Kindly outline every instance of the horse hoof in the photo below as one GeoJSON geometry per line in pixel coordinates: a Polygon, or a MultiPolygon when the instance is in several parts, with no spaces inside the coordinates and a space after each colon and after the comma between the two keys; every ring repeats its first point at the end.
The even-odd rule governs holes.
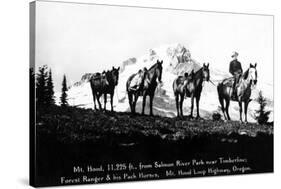
{"type": "Polygon", "coordinates": [[[202,118],[199,116],[196,117],[197,121],[198,120],[202,118]]]}
{"type": "Polygon", "coordinates": [[[183,115],[179,114],[177,117],[180,119],[184,118],[183,117],[183,115]]]}

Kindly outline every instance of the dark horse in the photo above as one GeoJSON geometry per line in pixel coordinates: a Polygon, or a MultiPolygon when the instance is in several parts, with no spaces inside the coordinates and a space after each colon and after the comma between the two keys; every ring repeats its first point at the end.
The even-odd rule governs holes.
{"type": "Polygon", "coordinates": [[[113,111],[113,104],[114,90],[116,85],[118,85],[119,73],[119,71],[120,67],[116,68],[113,67],[111,71],[107,71],[102,73],[103,74],[98,73],[94,74],[90,80],[90,83],[92,91],[93,96],[94,106],[95,110],[97,110],[96,103],[96,98],[99,106],[100,111],[102,108],[99,98],[100,99],[101,94],[104,94],[104,110],[106,110],[107,96],[107,94],[110,94],[111,102],[111,111],[113,111]]]}
{"type": "Polygon", "coordinates": [[[192,91],[195,85],[194,84],[194,71],[192,70],[191,74],[185,73],[184,76],[179,76],[174,80],[173,85],[173,89],[175,97],[176,102],[177,114],[178,117],[183,117],[183,109],[182,111],[183,103],[184,99],[186,94],[190,92],[187,89],[187,88],[192,91]]]}
{"type": "Polygon", "coordinates": [[[230,100],[237,101],[238,101],[239,106],[240,118],[241,123],[242,121],[242,104],[244,101],[244,106],[245,122],[247,122],[247,113],[248,105],[251,100],[250,98],[251,94],[252,88],[257,82],[257,72],[256,68],[257,64],[253,65],[251,63],[249,69],[245,72],[243,74],[240,78],[237,84],[237,99],[232,99],[233,87],[234,78],[233,77],[225,79],[221,82],[218,84],[217,89],[222,111],[225,118],[225,120],[230,120],[229,111],[228,113],[229,108],[230,100]],[[225,108],[224,106],[224,100],[226,104],[225,108]]]}
{"type": "Polygon", "coordinates": [[[150,98],[150,115],[153,115],[153,101],[156,88],[158,84],[157,79],[161,84],[162,71],[162,67],[163,61],[161,61],[157,60],[157,63],[152,66],[145,74],[143,80],[140,87],[137,91],[133,90],[130,89],[130,84],[132,80],[136,75],[137,74],[134,74],[128,78],[126,85],[126,87],[128,95],[130,107],[132,113],[135,114],[135,109],[137,101],[139,96],[143,96],[142,113],[143,114],[144,114],[147,94],[150,98]]]}
{"type": "Polygon", "coordinates": [[[193,70],[190,75],[185,74],[185,78],[182,77],[184,76],[178,76],[173,83],[173,88],[175,96],[177,111],[178,118],[179,116],[183,116],[182,110],[182,106],[184,99],[185,94],[186,96],[191,98],[191,107],[190,118],[193,118],[193,116],[194,98],[196,98],[197,114],[197,118],[200,118],[199,109],[199,103],[201,95],[203,81],[209,81],[210,76],[209,69],[209,62],[206,66],[204,62],[202,69],[201,67],[197,72],[193,73],[193,70]],[[179,102],[179,96],[181,97],[180,101],[180,105],[179,102]]]}

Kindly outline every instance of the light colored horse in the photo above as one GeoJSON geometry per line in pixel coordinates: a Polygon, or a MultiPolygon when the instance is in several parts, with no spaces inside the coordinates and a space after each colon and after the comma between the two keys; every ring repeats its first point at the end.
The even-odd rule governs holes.
{"type": "Polygon", "coordinates": [[[225,120],[231,120],[228,112],[229,108],[230,100],[234,101],[238,101],[239,106],[240,120],[242,123],[242,114],[243,110],[242,107],[242,103],[244,103],[245,122],[247,122],[247,113],[248,105],[251,100],[250,98],[253,87],[256,85],[257,81],[257,68],[256,70],[257,63],[255,63],[255,65],[250,64],[249,69],[245,72],[242,75],[239,80],[237,84],[237,99],[232,99],[233,87],[234,78],[233,77],[225,79],[221,82],[218,84],[217,89],[222,111],[225,118],[225,120]],[[225,108],[224,106],[224,100],[226,104],[225,108]]]}

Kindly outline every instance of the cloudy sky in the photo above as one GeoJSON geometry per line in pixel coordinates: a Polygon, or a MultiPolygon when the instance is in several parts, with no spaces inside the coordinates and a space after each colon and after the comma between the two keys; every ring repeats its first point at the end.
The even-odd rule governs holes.
{"type": "Polygon", "coordinates": [[[35,59],[37,67],[46,64],[52,68],[55,85],[55,90],[60,90],[63,74],[66,74],[69,82],[75,82],[80,80],[81,76],[85,73],[91,73],[112,67],[114,65],[119,65],[125,60],[131,57],[138,57],[147,53],[149,49],[168,44],[180,43],[186,46],[190,51],[193,58],[200,62],[209,62],[212,66],[227,72],[231,54],[234,50],[239,52],[239,59],[242,63],[245,70],[250,62],[258,64],[259,79],[265,82],[273,82],[273,16],[248,15],[174,10],[123,7],[51,2],[37,1],[36,8],[36,52],[35,59]]]}

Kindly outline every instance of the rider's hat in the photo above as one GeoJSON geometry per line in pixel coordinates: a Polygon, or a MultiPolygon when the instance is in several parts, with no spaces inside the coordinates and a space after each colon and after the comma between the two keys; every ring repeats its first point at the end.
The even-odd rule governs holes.
{"type": "Polygon", "coordinates": [[[231,57],[233,58],[238,56],[238,53],[235,51],[233,52],[231,57]]]}

